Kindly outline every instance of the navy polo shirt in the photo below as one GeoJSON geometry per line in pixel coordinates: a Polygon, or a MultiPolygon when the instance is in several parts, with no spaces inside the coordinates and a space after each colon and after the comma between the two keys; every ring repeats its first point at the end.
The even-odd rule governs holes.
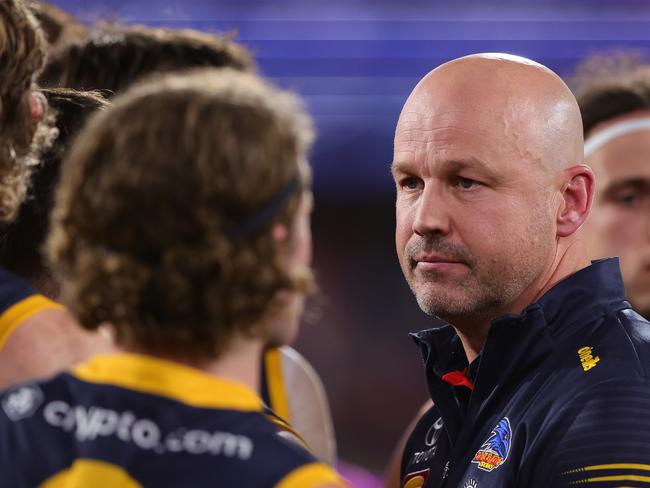
{"type": "Polygon", "coordinates": [[[420,420],[409,438],[402,461],[402,486],[406,488],[439,487],[481,488],[488,487],[558,487],[586,485],[597,487],[624,486],[650,486],[650,323],[632,310],[626,300],[617,258],[596,262],[560,282],[520,315],[503,316],[493,321],[480,356],[469,366],[455,329],[446,324],[412,335],[422,352],[428,385],[434,405],[420,420]]]}

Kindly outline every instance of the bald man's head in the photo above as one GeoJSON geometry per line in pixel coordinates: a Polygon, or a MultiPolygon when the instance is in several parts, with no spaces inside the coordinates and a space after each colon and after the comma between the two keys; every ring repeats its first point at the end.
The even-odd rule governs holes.
{"type": "Polygon", "coordinates": [[[527,59],[501,54],[481,54],[464,57],[444,64],[427,74],[414,89],[403,108],[396,130],[393,172],[397,186],[397,248],[403,270],[422,308],[428,312],[456,322],[478,314],[490,316],[498,312],[517,312],[527,305],[553,273],[559,259],[578,239],[577,231],[588,212],[593,192],[593,176],[583,163],[583,145],[580,113],[574,97],[561,79],[546,67],[527,59]]]}
{"type": "Polygon", "coordinates": [[[450,61],[433,70],[423,78],[410,95],[402,113],[425,112],[430,116],[440,113],[464,111],[475,114],[479,122],[484,122],[495,127],[494,137],[499,137],[502,143],[510,143],[520,152],[522,159],[544,164],[552,168],[564,168],[583,161],[582,122],[578,105],[572,93],[559,76],[541,64],[525,58],[504,54],[496,53],[471,55],[450,61]]]}

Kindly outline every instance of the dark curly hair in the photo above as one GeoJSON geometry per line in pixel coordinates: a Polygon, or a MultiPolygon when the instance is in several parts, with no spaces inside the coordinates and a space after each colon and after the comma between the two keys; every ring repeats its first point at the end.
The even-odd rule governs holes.
{"type": "Polygon", "coordinates": [[[12,219],[25,194],[30,166],[36,163],[35,153],[38,147],[46,143],[53,133],[45,120],[40,124],[31,114],[30,95],[35,88],[34,81],[42,66],[44,59],[44,42],[40,27],[22,0],[3,0],[0,4],[0,180],[0,220],[6,221],[12,219]]]}
{"type": "Polygon", "coordinates": [[[35,0],[29,0],[28,5],[39,22],[50,48],[63,47],[75,41],[79,41],[88,36],[88,30],[86,26],[71,15],[55,6],[43,1],[35,0]]]}
{"type": "Polygon", "coordinates": [[[106,96],[113,96],[146,76],[203,67],[228,67],[240,70],[252,70],[254,66],[251,56],[245,48],[235,43],[228,37],[222,37],[190,29],[182,30],[136,26],[105,25],[96,27],[86,39],[69,44],[60,50],[52,53],[40,79],[40,85],[50,87],[68,87],[80,90],[103,90],[106,96]]]}
{"type": "Polygon", "coordinates": [[[312,278],[311,269],[287,270],[283,257],[288,250],[272,238],[272,223],[285,223],[289,228],[304,192],[310,188],[305,156],[312,139],[311,124],[296,98],[272,86],[255,75],[227,70],[209,69],[183,75],[168,75],[159,81],[144,84],[116,99],[113,107],[95,116],[79,136],[64,165],[47,249],[55,270],[60,271],[64,286],[62,298],[84,327],[92,330],[105,321],[114,325],[118,343],[166,354],[208,358],[219,356],[234,334],[263,335],[258,325],[274,308],[279,290],[309,291],[312,278]],[[265,225],[235,237],[238,229],[265,212],[294,181],[298,183],[265,225]]]}
{"type": "Polygon", "coordinates": [[[607,53],[595,54],[586,59],[577,67],[575,75],[568,81],[574,92],[581,110],[585,137],[599,124],[606,121],[632,112],[650,109],[650,69],[641,53],[633,51],[614,51],[607,53]]]}
{"type": "Polygon", "coordinates": [[[0,266],[20,276],[44,293],[55,299],[59,287],[51,278],[49,269],[42,252],[49,226],[50,214],[54,201],[54,193],[59,177],[61,163],[74,137],[94,110],[104,109],[109,103],[97,92],[82,92],[70,89],[42,89],[56,122],[57,136],[51,144],[40,153],[40,163],[32,169],[31,180],[26,198],[13,221],[0,226],[0,266]]]}

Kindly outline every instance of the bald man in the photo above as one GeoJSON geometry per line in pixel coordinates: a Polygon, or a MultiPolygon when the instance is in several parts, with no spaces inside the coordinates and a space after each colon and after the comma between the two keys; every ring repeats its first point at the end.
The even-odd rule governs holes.
{"type": "Polygon", "coordinates": [[[402,486],[406,488],[433,487],[552,487],[594,482],[599,486],[619,486],[627,481],[650,484],[650,325],[627,304],[616,259],[590,263],[581,227],[589,212],[595,187],[593,172],[584,164],[581,117],[574,96],[556,74],[532,61],[499,53],[463,57],[438,67],[423,78],[407,100],[397,124],[392,172],[397,186],[396,213],[396,245],[402,270],[422,310],[434,317],[434,328],[412,335],[422,352],[433,406],[420,418],[407,442],[402,461],[402,486]]]}

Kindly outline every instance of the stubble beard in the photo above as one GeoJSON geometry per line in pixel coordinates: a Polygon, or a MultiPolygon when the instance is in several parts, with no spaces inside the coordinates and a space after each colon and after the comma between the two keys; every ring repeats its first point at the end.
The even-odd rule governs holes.
{"type": "Polygon", "coordinates": [[[405,256],[407,262],[403,264],[405,275],[421,309],[429,315],[438,317],[454,325],[481,323],[488,322],[505,313],[519,313],[508,309],[526,289],[542,274],[547,262],[547,257],[552,254],[545,239],[552,230],[548,222],[544,222],[540,214],[530,219],[527,235],[521,237],[519,244],[510,248],[510,252],[481,258],[474,255],[465,247],[450,243],[439,237],[423,237],[407,245],[405,256]],[[416,271],[413,265],[412,258],[423,250],[430,252],[434,251],[462,262],[468,271],[462,275],[451,277],[443,273],[416,271]]]}

